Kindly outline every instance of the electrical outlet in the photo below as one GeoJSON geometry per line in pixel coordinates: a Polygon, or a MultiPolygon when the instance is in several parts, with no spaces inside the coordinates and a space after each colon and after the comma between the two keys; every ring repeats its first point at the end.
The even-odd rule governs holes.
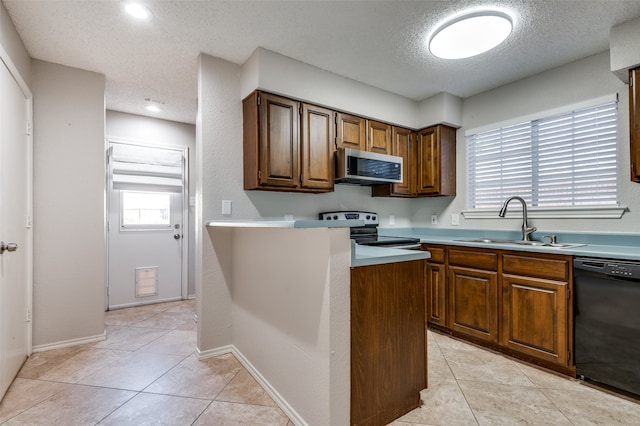
{"type": "Polygon", "coordinates": [[[389,225],[395,225],[395,214],[394,216],[393,214],[389,216],[389,225]]]}
{"type": "Polygon", "coordinates": [[[459,225],[459,215],[457,214],[452,214],[451,217],[451,224],[455,226],[459,225]]]}
{"type": "Polygon", "coordinates": [[[436,215],[431,215],[431,224],[434,225],[438,224],[438,216],[436,215]]]}

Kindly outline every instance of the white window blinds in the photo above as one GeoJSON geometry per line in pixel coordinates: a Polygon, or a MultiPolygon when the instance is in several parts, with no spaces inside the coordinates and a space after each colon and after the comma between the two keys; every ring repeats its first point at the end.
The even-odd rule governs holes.
{"type": "Polygon", "coordinates": [[[499,208],[505,199],[514,195],[522,196],[531,207],[545,207],[618,206],[619,202],[617,139],[617,101],[606,103],[494,129],[467,135],[468,208],[499,208]]]}
{"type": "Polygon", "coordinates": [[[183,154],[180,150],[141,146],[116,143],[111,143],[111,152],[110,157],[113,188],[117,189],[144,190],[178,192],[182,192],[184,167],[183,154]]]}

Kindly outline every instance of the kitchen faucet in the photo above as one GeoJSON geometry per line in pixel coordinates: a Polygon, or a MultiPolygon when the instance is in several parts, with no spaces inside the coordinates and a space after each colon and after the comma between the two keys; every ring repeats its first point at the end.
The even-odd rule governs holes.
{"type": "Polygon", "coordinates": [[[513,196],[506,199],[499,213],[500,217],[504,218],[506,214],[508,205],[513,199],[520,201],[522,205],[523,214],[522,235],[522,241],[530,241],[530,234],[536,231],[538,229],[535,227],[528,227],[527,208],[526,203],[524,199],[518,196],[513,196]]]}

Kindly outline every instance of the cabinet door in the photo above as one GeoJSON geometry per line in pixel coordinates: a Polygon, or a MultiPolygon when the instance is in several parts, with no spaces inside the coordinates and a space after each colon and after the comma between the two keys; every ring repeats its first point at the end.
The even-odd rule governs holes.
{"type": "Polygon", "coordinates": [[[349,148],[366,151],[366,120],[363,118],[343,113],[336,113],[336,130],[337,134],[336,145],[337,148],[349,148]]]}
{"type": "Polygon", "coordinates": [[[427,294],[426,300],[427,312],[427,321],[431,323],[446,327],[446,297],[445,293],[446,287],[446,268],[444,264],[428,262],[426,270],[427,294]]]}
{"type": "Polygon", "coordinates": [[[418,134],[417,141],[417,158],[418,162],[417,177],[417,193],[421,195],[437,195],[439,192],[439,169],[440,165],[438,160],[439,156],[439,149],[438,130],[437,126],[430,128],[421,130],[418,134]]]}
{"type": "Polygon", "coordinates": [[[402,183],[394,184],[392,190],[394,195],[409,196],[416,196],[416,162],[415,139],[415,133],[408,129],[393,127],[392,132],[392,155],[403,157],[403,179],[402,183]]]}
{"type": "Polygon", "coordinates": [[[392,134],[391,130],[392,126],[388,124],[371,120],[368,120],[368,128],[367,151],[390,155],[392,150],[392,134]]]}
{"type": "Polygon", "coordinates": [[[498,307],[497,300],[497,272],[460,267],[449,266],[449,308],[448,327],[455,331],[488,341],[497,342],[498,331],[497,322],[498,307]]]}
{"type": "Polygon", "coordinates": [[[519,352],[552,362],[568,366],[570,357],[569,352],[568,283],[510,275],[502,275],[502,308],[501,344],[519,352]]]}
{"type": "Polygon", "coordinates": [[[302,168],[301,172],[301,184],[304,188],[332,191],[334,178],[334,163],[333,159],[335,132],[334,111],[313,105],[302,104],[302,134],[301,157],[302,168]]]}
{"type": "Polygon", "coordinates": [[[425,196],[451,196],[456,195],[456,166],[455,129],[444,125],[439,125],[421,130],[418,134],[416,142],[417,146],[417,194],[425,196]]]}
{"type": "Polygon", "coordinates": [[[296,188],[300,185],[299,160],[299,103],[293,100],[269,94],[264,93],[260,95],[260,160],[259,166],[260,174],[260,184],[266,186],[296,188]]]}
{"type": "Polygon", "coordinates": [[[640,74],[640,68],[629,71],[629,83],[630,123],[630,149],[631,171],[631,181],[640,182],[640,84],[637,79],[640,74]]]}

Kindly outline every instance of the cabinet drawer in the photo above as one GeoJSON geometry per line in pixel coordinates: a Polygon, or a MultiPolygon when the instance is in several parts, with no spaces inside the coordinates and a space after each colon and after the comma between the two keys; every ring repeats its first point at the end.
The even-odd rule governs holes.
{"type": "Polygon", "coordinates": [[[560,281],[569,281],[570,275],[570,257],[564,256],[559,256],[552,258],[545,258],[511,254],[504,254],[503,259],[503,273],[507,274],[520,275],[531,277],[536,277],[560,281]]]}
{"type": "Polygon", "coordinates": [[[437,263],[444,263],[445,257],[445,250],[446,249],[442,248],[431,247],[423,244],[421,250],[430,252],[431,256],[428,260],[428,262],[437,263]]]}
{"type": "Polygon", "coordinates": [[[498,263],[498,253],[489,253],[480,251],[476,251],[455,249],[449,249],[449,265],[465,266],[485,270],[496,271],[498,263]]]}

